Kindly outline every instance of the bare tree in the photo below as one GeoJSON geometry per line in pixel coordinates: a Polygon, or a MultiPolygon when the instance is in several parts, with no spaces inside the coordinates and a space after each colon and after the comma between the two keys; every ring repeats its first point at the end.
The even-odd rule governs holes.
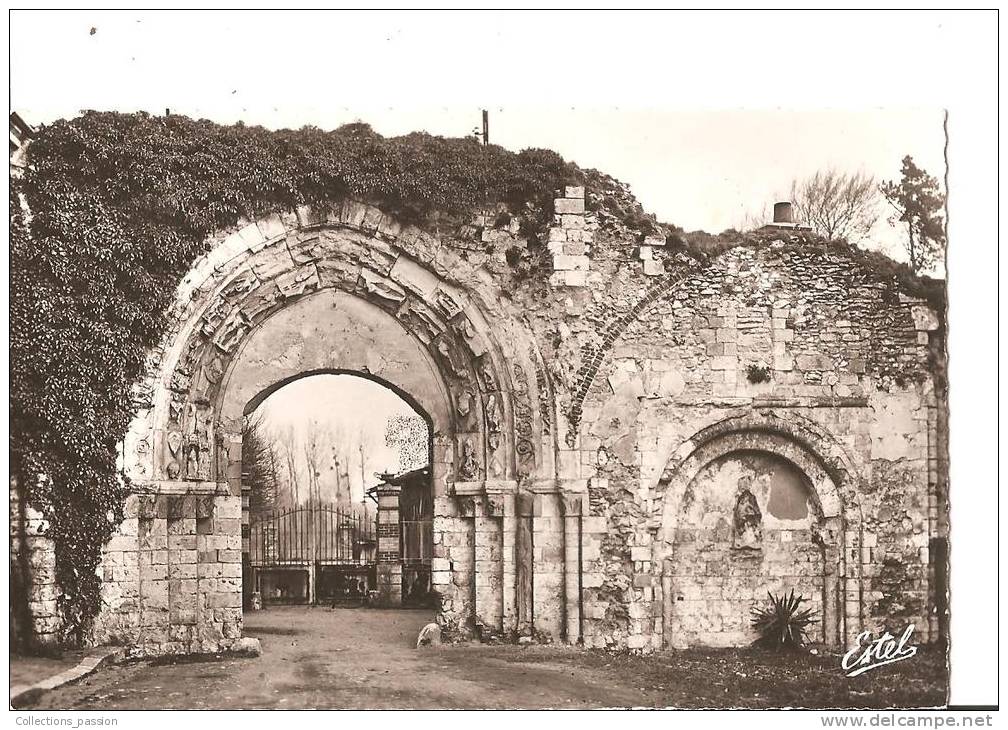
{"type": "Polygon", "coordinates": [[[742,233],[754,230],[764,225],[770,221],[771,217],[766,203],[758,210],[751,208],[745,209],[735,221],[732,226],[734,230],[742,233]]]}
{"type": "Polygon", "coordinates": [[[332,438],[332,433],[313,419],[305,428],[302,435],[302,447],[304,458],[304,463],[309,494],[309,502],[322,502],[321,480],[323,467],[327,466],[325,452],[331,448],[332,438]]]}
{"type": "Polygon", "coordinates": [[[299,476],[297,438],[293,427],[289,427],[274,440],[278,443],[278,449],[282,455],[288,491],[292,506],[297,506],[301,500],[300,481],[299,476]]]}
{"type": "Polygon", "coordinates": [[[799,222],[809,226],[818,234],[830,240],[845,239],[855,242],[865,237],[879,218],[879,190],[874,177],[862,172],[851,174],[830,169],[817,172],[812,176],[803,180],[793,180],[791,188],[791,197],[799,222]]]}
{"type": "Polygon", "coordinates": [[[273,505],[277,506],[291,503],[292,494],[290,485],[286,484],[282,478],[283,470],[283,460],[280,453],[280,446],[272,436],[267,431],[266,435],[267,451],[267,456],[270,466],[270,470],[274,478],[274,500],[273,505]]]}
{"type": "Polygon", "coordinates": [[[330,500],[340,504],[347,504],[352,502],[350,473],[360,450],[361,435],[355,436],[348,432],[347,426],[352,425],[341,422],[330,422],[325,431],[324,451],[326,455],[325,459],[328,463],[328,469],[331,475],[325,486],[330,500]]]}

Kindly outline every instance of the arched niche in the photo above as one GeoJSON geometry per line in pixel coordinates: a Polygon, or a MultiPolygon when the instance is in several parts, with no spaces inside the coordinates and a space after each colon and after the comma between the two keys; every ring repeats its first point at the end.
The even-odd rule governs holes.
{"type": "Polygon", "coordinates": [[[861,604],[849,600],[860,588],[859,510],[850,481],[854,473],[842,450],[821,431],[771,413],[751,413],[727,418],[700,431],[675,451],[656,488],[655,570],[660,572],[663,601],[663,633],[665,646],[682,647],[694,644],[745,645],[756,637],[747,629],[750,606],[766,600],[766,592],[803,591],[817,612],[817,623],[810,637],[831,646],[841,646],[850,626],[860,626],[861,604]],[[760,524],[756,539],[752,530],[737,529],[748,521],[760,524]]]}

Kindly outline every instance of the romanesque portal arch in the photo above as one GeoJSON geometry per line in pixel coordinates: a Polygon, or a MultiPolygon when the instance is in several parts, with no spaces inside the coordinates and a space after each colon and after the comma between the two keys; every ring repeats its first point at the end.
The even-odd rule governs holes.
{"type": "Polygon", "coordinates": [[[824,432],[798,418],[753,412],[720,421],[700,432],[678,449],[659,481],[661,516],[657,543],[664,601],[664,645],[679,648],[695,644],[733,646],[750,644],[755,637],[749,625],[750,607],[765,600],[767,592],[779,593],[794,590],[816,610],[817,623],[809,629],[810,639],[840,647],[850,627],[860,626],[860,514],[850,480],[851,470],[843,452],[824,432]]]}
{"type": "MultiPolygon", "coordinates": [[[[324,214],[305,208],[255,221],[210,242],[210,252],[195,265],[180,285],[171,329],[151,358],[149,376],[136,392],[140,410],[124,442],[124,470],[137,488],[172,502],[180,519],[195,521],[167,525],[169,559],[173,530],[197,545],[196,576],[214,574],[218,582],[185,589],[185,601],[197,603],[194,611],[175,610],[170,597],[161,622],[185,627],[183,644],[208,643],[240,632],[240,585],[240,557],[241,421],[248,404],[278,384],[317,371],[344,371],[373,376],[409,396],[431,420],[433,489],[436,501],[435,536],[464,531],[458,521],[503,517],[503,504],[512,504],[519,480],[553,476],[552,416],[536,406],[549,398],[538,390],[547,381],[534,340],[478,271],[426,233],[403,225],[372,207],[350,201],[324,214]]],[[[481,623],[501,629],[505,615],[515,616],[513,605],[477,606],[473,583],[478,566],[473,563],[464,571],[436,570],[433,587],[442,597],[442,619],[446,624],[481,623]]]]}

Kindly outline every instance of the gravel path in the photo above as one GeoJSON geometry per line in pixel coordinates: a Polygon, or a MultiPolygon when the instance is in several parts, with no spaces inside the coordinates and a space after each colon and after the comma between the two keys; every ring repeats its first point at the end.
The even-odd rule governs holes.
{"type": "Polygon", "coordinates": [[[211,661],[140,662],[106,668],[78,683],[47,693],[35,707],[39,709],[278,708],[517,708],[626,706],[650,703],[641,691],[622,686],[603,671],[583,669],[565,661],[548,661],[549,648],[486,647],[475,645],[414,649],[417,633],[432,617],[429,611],[290,607],[245,614],[245,634],[259,638],[264,649],[261,658],[211,661]]]}

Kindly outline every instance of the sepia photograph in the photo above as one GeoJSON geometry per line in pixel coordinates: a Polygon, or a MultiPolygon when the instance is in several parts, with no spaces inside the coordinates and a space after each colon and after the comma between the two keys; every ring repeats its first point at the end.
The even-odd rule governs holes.
{"type": "MultiPolygon", "coordinates": [[[[991,727],[998,694],[967,676],[996,674],[998,569],[972,559],[999,531],[994,450],[970,471],[969,449],[994,438],[995,351],[975,358],[964,342],[980,340],[963,320],[971,296],[996,311],[996,295],[950,262],[954,249],[994,271],[979,234],[957,235],[955,199],[977,184],[950,154],[972,119],[939,93],[912,103],[828,99],[794,76],[823,29],[872,25],[865,43],[907,22],[942,37],[996,22],[996,13],[639,13],[10,10],[9,335],[9,705],[19,724],[125,724],[144,720],[126,710],[817,710],[835,724],[911,724],[991,727]],[[714,46],[717,27],[791,61],[744,70],[745,51],[691,79],[685,50],[666,66],[629,66],[692,32],[714,46]],[[742,74],[744,90],[727,94],[716,79],[742,74]]],[[[737,712],[698,721],[749,722],[737,712]]]]}

